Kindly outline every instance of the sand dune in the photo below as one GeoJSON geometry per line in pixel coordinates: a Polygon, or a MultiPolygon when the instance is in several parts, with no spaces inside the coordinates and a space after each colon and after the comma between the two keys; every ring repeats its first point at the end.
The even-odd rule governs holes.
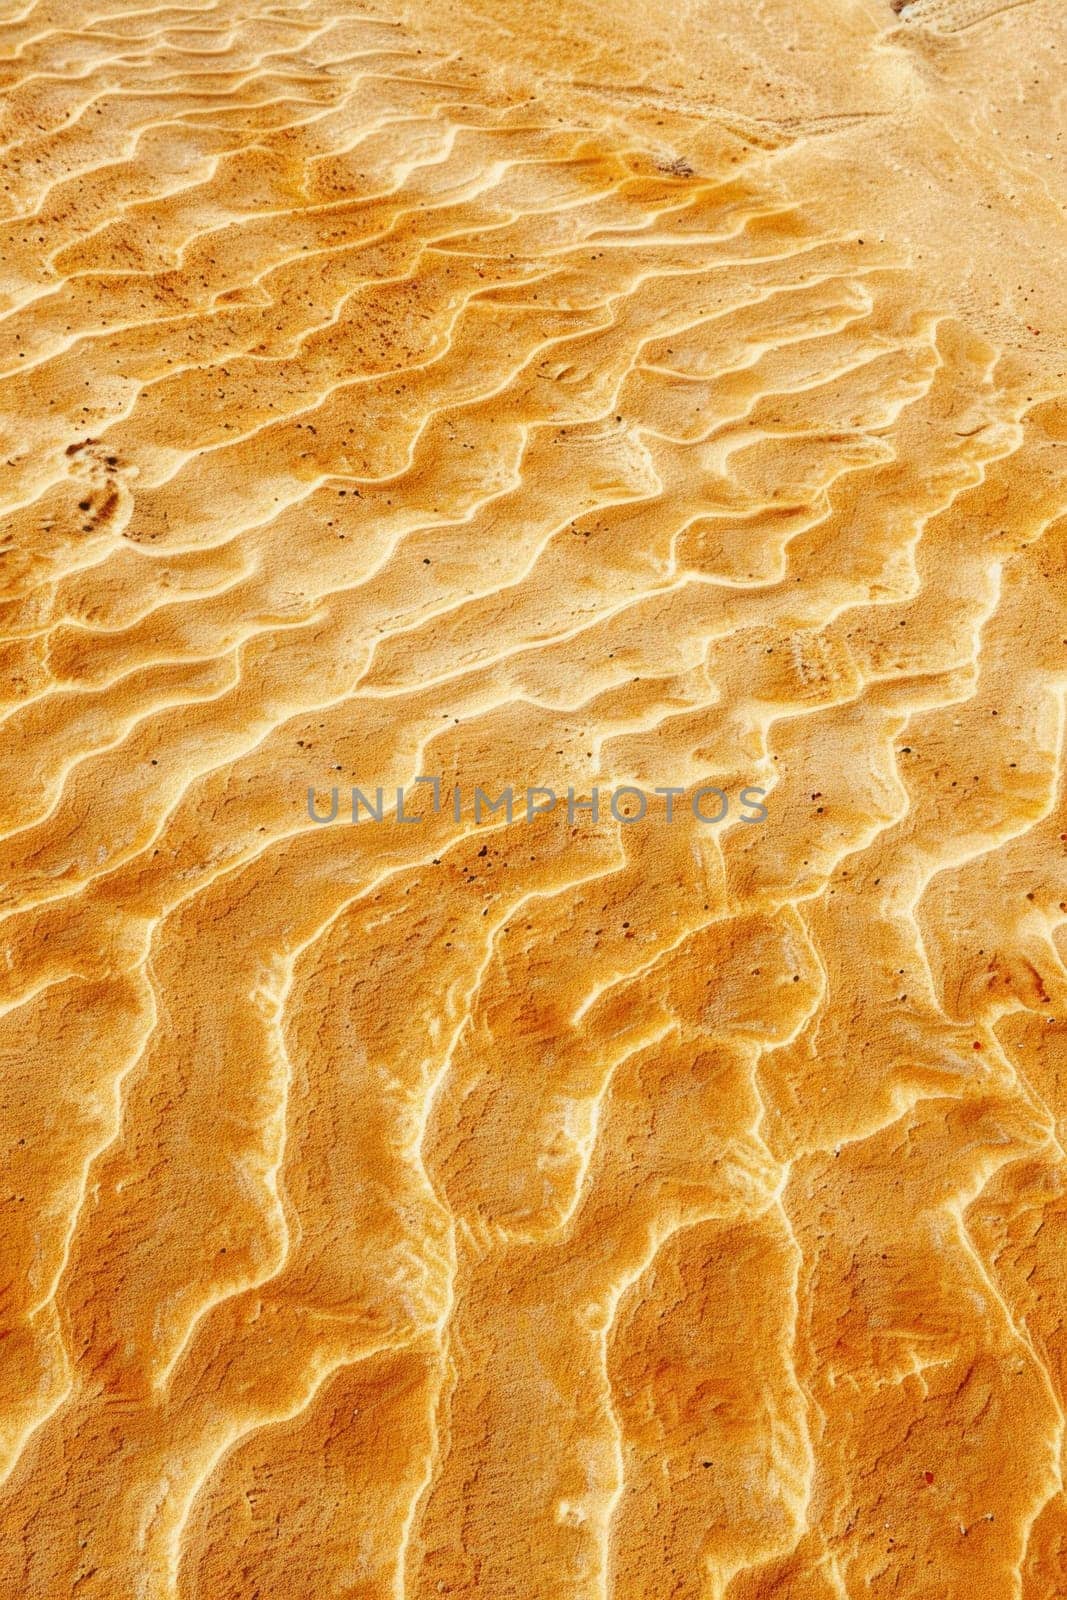
{"type": "Polygon", "coordinates": [[[1067,1371],[1067,818],[1062,777],[1067,670],[1067,137],[1064,12],[1050,0],[735,0],[681,7],[426,0],[402,10],[329,0],[29,1],[0,15],[0,655],[0,1034],[4,1227],[0,1258],[0,1600],[852,1600],[1054,1600],[1067,1595],[1063,1457],[1067,1371]]]}

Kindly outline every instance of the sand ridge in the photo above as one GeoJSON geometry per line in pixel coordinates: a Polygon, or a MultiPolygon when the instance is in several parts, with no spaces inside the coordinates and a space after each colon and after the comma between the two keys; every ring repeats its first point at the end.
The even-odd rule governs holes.
{"type": "Polygon", "coordinates": [[[45,0],[0,16],[0,939],[3,1337],[0,1341],[0,1594],[46,1600],[437,1600],[849,1600],[853,1595],[1048,1600],[1067,1594],[1067,1504],[1063,1488],[1067,816],[1061,779],[1067,675],[1064,15],[1048,0],[856,0],[654,8],[426,0],[415,6],[45,0]],[[452,786],[764,788],[765,825],[546,813],[528,824],[434,810],[420,774],[452,786]],[[399,788],[420,824],[315,825],[305,794],[399,788]]]}

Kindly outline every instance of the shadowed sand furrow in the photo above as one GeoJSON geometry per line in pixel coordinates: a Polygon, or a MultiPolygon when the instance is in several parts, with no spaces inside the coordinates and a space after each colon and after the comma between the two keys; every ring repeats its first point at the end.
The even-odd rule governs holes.
{"type": "Polygon", "coordinates": [[[39,0],[0,17],[0,1203],[0,1594],[50,1600],[841,1600],[1056,1600],[1067,1592],[1063,1250],[1067,1244],[1067,814],[1062,783],[1067,654],[1063,15],[1049,0],[873,0],[659,9],[423,0],[411,6],[39,0]],[[527,786],[555,792],[555,807],[527,813],[527,786]]]}

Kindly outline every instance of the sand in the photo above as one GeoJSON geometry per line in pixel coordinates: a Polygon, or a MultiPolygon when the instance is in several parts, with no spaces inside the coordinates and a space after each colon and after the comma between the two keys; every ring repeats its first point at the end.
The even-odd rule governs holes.
{"type": "Polygon", "coordinates": [[[678,5],[422,0],[417,4],[8,0],[0,26],[0,653],[0,1171],[0,1600],[964,1600],[1067,1597],[1063,1448],[1067,1367],[1067,809],[1061,780],[1067,671],[1067,13],[1052,0],[706,0],[678,5]],[[516,806],[474,814],[474,789],[516,806]]]}

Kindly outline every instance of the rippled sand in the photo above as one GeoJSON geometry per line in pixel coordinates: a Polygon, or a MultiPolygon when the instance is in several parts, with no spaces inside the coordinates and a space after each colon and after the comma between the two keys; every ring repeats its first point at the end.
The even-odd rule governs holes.
{"type": "Polygon", "coordinates": [[[0,447],[2,1241],[0,1245],[0,1600],[852,1600],[1050,1600],[1067,1595],[1067,1516],[1062,1459],[1067,1371],[1067,809],[1060,779],[1067,680],[1067,13],[1053,0],[721,0],[679,5],[423,0],[402,13],[334,0],[160,4],[44,0],[6,6],[1,31],[0,447]],[[433,809],[426,773],[462,787],[685,788],[673,823],[554,809],[528,823],[433,809]],[[404,790],[417,822],[312,823],[333,785],[404,790]],[[697,822],[688,790],[765,788],[767,821],[697,822]]]}

